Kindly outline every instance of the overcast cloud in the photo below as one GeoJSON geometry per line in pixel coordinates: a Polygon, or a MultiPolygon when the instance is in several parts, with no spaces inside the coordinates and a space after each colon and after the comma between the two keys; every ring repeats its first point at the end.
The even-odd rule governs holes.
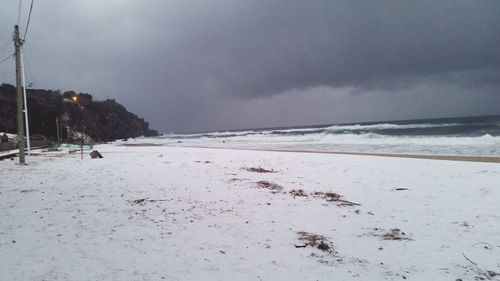
{"type": "MultiPolygon", "coordinates": [[[[292,0],[256,1],[215,0],[211,1],[161,1],[35,0],[32,18],[25,49],[28,62],[27,75],[35,87],[87,92],[99,99],[114,98],[151,123],[152,127],[164,132],[181,131],[218,130],[234,128],[279,126],[469,115],[500,114],[500,1],[296,1],[292,0]]],[[[18,0],[2,0],[0,11],[0,45],[9,38],[17,18],[18,0]]],[[[14,83],[13,61],[0,64],[0,82],[14,83]]],[[[24,28],[29,1],[25,0],[20,28],[24,28]]]]}

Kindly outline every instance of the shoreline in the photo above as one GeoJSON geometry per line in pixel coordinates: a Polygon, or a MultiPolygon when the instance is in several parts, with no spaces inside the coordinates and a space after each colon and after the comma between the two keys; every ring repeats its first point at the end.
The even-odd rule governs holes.
{"type": "MultiPolygon", "coordinates": [[[[468,162],[491,163],[500,163],[500,156],[481,156],[437,155],[413,154],[403,154],[381,153],[359,152],[349,152],[327,151],[294,150],[274,149],[256,149],[234,148],[208,147],[198,146],[177,146],[175,147],[192,148],[219,149],[224,150],[262,151],[279,152],[309,153],[320,154],[348,155],[365,156],[387,157],[398,158],[404,158],[417,159],[430,160],[453,161],[468,162]]],[[[141,145],[129,145],[132,146],[148,146],[147,144],[141,145]]],[[[159,146],[157,145],[150,145],[153,146],[159,146]]],[[[129,146],[124,144],[123,146],[129,146]]]]}
{"type": "Polygon", "coordinates": [[[457,161],[468,162],[496,163],[500,163],[500,157],[482,156],[467,156],[439,155],[435,155],[413,154],[403,154],[381,153],[357,152],[340,152],[328,151],[322,152],[318,151],[296,150],[265,150],[265,151],[288,152],[316,153],[321,153],[343,155],[375,156],[382,157],[404,158],[433,160],[457,161]]]}

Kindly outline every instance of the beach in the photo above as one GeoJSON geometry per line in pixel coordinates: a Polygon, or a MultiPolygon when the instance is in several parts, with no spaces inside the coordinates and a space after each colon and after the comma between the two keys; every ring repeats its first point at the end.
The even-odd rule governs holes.
{"type": "Polygon", "coordinates": [[[405,281],[500,281],[500,64],[499,47],[500,1],[93,1],[15,1],[3,1],[0,11],[0,277],[0,281],[143,281],[156,280],[179,281],[405,281]]]}
{"type": "Polygon", "coordinates": [[[95,146],[104,159],[91,159],[87,150],[82,161],[79,154],[70,154],[66,151],[46,152],[28,158],[29,165],[23,166],[8,160],[0,161],[0,207],[2,214],[0,225],[0,271],[4,280],[353,280],[498,280],[500,276],[500,219],[498,203],[500,173],[499,164],[493,163],[390,157],[386,155],[367,155],[181,147],[154,145],[128,145],[119,142],[95,146]]]}

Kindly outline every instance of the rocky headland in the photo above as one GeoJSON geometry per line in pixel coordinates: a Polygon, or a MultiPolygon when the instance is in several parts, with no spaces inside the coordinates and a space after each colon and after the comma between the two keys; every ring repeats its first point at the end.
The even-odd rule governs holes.
{"type": "MultiPolygon", "coordinates": [[[[57,90],[27,89],[27,96],[30,130],[31,135],[40,134],[52,140],[57,140],[57,124],[59,123],[61,133],[64,139],[69,131],[83,132],[97,141],[105,141],[142,136],[154,136],[158,134],[156,130],[150,129],[148,122],[127,110],[124,106],[112,99],[97,101],[93,99],[92,95],[85,93],[77,93],[73,91],[62,92],[57,90]]],[[[16,87],[3,83],[0,87],[0,130],[13,133],[17,132],[16,97],[16,87]]]]}

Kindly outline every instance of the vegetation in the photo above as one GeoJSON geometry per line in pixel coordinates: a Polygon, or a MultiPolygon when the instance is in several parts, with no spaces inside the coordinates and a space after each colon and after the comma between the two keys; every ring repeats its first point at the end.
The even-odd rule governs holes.
{"type": "MultiPolygon", "coordinates": [[[[49,90],[36,90],[28,89],[27,98],[29,113],[30,133],[43,135],[53,140],[57,139],[56,119],[58,118],[62,125],[76,131],[83,131],[94,139],[106,141],[132,137],[157,135],[157,131],[149,129],[149,125],[145,120],[130,112],[123,106],[114,100],[94,101],[90,94],[82,93],[78,94],[72,91],[64,92],[49,90]]],[[[16,97],[16,87],[3,83],[0,87],[0,131],[5,131],[13,133],[17,132],[16,97]]],[[[62,129],[63,137],[67,131],[62,129]]]]}

